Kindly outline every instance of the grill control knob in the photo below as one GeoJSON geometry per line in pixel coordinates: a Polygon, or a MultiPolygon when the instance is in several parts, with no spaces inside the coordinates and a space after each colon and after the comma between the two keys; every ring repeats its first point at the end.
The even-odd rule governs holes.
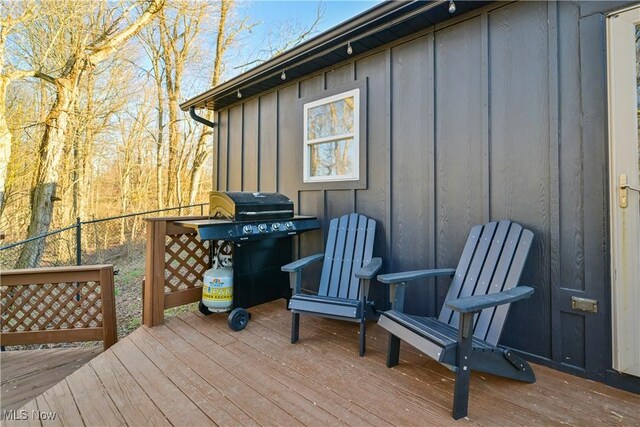
{"type": "Polygon", "coordinates": [[[293,222],[289,221],[285,223],[285,225],[287,229],[292,229],[294,225],[293,222]]]}
{"type": "Polygon", "coordinates": [[[244,235],[245,234],[251,234],[252,232],[253,231],[251,226],[249,225],[245,225],[243,228],[244,235]]]}
{"type": "Polygon", "coordinates": [[[280,229],[280,223],[273,223],[272,226],[272,230],[274,230],[275,231],[280,229]]]}
{"type": "Polygon", "coordinates": [[[258,227],[258,231],[262,233],[266,232],[267,230],[267,225],[265,224],[259,224],[258,227]]]}

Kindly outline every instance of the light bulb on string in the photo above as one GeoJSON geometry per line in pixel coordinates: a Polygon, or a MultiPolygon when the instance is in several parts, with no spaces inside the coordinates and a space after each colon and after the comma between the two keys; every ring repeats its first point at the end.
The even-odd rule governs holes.
{"type": "Polygon", "coordinates": [[[350,41],[348,41],[347,48],[347,54],[351,55],[353,53],[353,49],[350,43],[350,41]]]}
{"type": "Polygon", "coordinates": [[[242,98],[242,95],[239,89],[237,91],[237,98],[242,98]]]}
{"type": "Polygon", "coordinates": [[[456,6],[454,0],[450,0],[449,2],[449,6],[448,10],[450,14],[451,14],[455,13],[456,9],[456,6]]]}
{"type": "Polygon", "coordinates": [[[281,80],[286,80],[287,77],[284,69],[283,69],[281,74],[280,76],[281,80]]]}

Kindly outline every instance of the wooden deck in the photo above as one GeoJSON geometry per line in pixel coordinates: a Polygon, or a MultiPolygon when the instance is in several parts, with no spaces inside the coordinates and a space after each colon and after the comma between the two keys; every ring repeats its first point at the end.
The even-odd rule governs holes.
{"type": "Polygon", "coordinates": [[[6,351],[0,352],[0,369],[2,374],[1,385],[1,410],[17,409],[36,397],[78,369],[102,351],[102,347],[98,348],[59,348],[38,350],[6,351]]]}
{"type": "MultiPolygon", "coordinates": [[[[535,384],[525,384],[491,376],[474,374],[471,383],[469,417],[456,422],[451,417],[453,378],[447,369],[404,346],[401,354],[401,364],[391,370],[385,367],[386,332],[371,324],[366,357],[358,358],[357,325],[327,319],[304,317],[301,322],[301,341],[294,346],[289,343],[290,314],[284,309],[282,300],[251,309],[252,319],[246,329],[238,333],[228,330],[225,315],[203,316],[195,312],[166,320],[165,326],[142,327],[23,407],[29,411],[56,411],[56,420],[42,421],[42,425],[311,425],[451,425],[456,424],[495,425],[592,425],[602,423],[609,425],[640,425],[640,396],[538,366],[533,366],[538,380],[535,384]]],[[[27,420],[37,426],[41,421],[27,420]]]]}

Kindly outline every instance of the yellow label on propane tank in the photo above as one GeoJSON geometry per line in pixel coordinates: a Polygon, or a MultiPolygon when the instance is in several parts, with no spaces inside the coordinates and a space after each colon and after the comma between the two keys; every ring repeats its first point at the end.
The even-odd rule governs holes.
{"type": "Polygon", "coordinates": [[[224,301],[228,301],[232,299],[232,288],[228,287],[224,288],[217,287],[205,286],[203,290],[203,299],[205,300],[224,301]]]}

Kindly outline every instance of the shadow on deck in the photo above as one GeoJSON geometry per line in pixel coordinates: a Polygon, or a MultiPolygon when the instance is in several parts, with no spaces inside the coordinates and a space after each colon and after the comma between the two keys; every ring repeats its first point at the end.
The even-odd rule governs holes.
{"type": "MultiPolygon", "coordinates": [[[[86,425],[315,425],[451,425],[456,423],[450,416],[454,377],[447,369],[407,347],[403,347],[400,365],[391,369],[385,367],[386,332],[372,324],[369,330],[367,355],[361,359],[357,353],[357,329],[353,324],[320,318],[305,318],[301,325],[301,341],[294,346],[289,343],[290,314],[283,307],[283,300],[251,308],[253,317],[246,329],[236,333],[228,329],[225,314],[205,317],[195,312],[166,320],[166,325],[140,328],[25,406],[25,410],[56,411],[56,419],[41,424],[86,425]]],[[[526,384],[486,375],[472,375],[469,417],[459,422],[483,425],[507,425],[560,424],[589,425],[598,423],[628,425],[640,425],[640,396],[536,365],[537,384],[526,384]]]]}

